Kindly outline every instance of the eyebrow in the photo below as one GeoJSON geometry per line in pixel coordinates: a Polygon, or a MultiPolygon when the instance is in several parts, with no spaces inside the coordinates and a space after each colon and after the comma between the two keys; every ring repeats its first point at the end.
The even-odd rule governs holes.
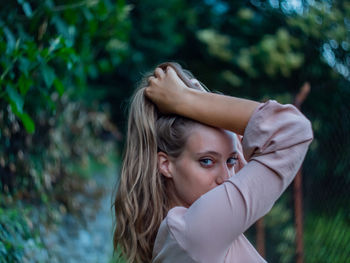
{"type": "MultiPolygon", "coordinates": [[[[201,152],[196,153],[196,156],[200,156],[208,154],[211,155],[213,155],[221,157],[221,154],[215,151],[210,151],[211,150],[207,151],[201,152]]],[[[237,154],[237,151],[234,151],[229,154],[231,155],[237,154]]]]}

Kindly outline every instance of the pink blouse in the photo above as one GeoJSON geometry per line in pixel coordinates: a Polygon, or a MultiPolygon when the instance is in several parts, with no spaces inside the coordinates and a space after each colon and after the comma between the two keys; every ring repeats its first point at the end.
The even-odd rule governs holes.
{"type": "MultiPolygon", "coordinates": [[[[241,263],[266,262],[258,253],[243,234],[249,227],[268,212],[276,201],[294,178],[304,159],[309,145],[312,141],[313,135],[310,122],[293,105],[282,105],[274,101],[268,101],[257,108],[249,121],[244,134],[241,146],[242,146],[244,157],[249,162],[237,173],[222,184],[203,195],[188,208],[182,207],[175,207],[170,210],[160,226],[154,245],[152,262],[157,263],[187,263],[198,262],[217,263],[221,262],[230,263],[237,262],[241,263]]],[[[246,161],[241,160],[241,164],[246,161]]]]}

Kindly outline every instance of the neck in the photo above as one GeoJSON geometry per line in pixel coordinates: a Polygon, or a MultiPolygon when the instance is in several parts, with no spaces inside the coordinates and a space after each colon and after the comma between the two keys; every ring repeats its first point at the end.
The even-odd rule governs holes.
{"type": "Polygon", "coordinates": [[[167,186],[166,185],[167,191],[167,195],[169,202],[169,210],[177,206],[180,206],[188,208],[190,205],[186,203],[183,199],[180,198],[175,188],[173,181],[170,179],[168,179],[167,186]]]}

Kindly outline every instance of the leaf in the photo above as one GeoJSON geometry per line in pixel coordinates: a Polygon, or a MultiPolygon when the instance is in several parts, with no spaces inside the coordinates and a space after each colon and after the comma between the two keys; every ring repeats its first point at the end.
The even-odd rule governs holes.
{"type": "Polygon", "coordinates": [[[22,110],[22,112],[19,112],[17,108],[17,107],[14,102],[10,101],[10,104],[12,112],[22,121],[23,125],[28,133],[34,133],[35,129],[35,125],[33,121],[29,115],[22,110]]]}
{"type": "Polygon", "coordinates": [[[56,109],[56,105],[49,95],[45,95],[43,94],[44,97],[46,101],[46,104],[51,111],[55,111],[56,109]]]}
{"type": "Polygon", "coordinates": [[[49,50],[50,53],[58,49],[59,48],[60,48],[62,41],[62,37],[60,36],[58,37],[57,37],[54,39],[50,41],[50,45],[49,50]]]}
{"type": "Polygon", "coordinates": [[[61,81],[57,78],[55,78],[54,83],[54,85],[56,89],[60,96],[62,96],[64,92],[64,87],[61,81]]]}
{"type": "Polygon", "coordinates": [[[56,29],[60,35],[63,35],[63,38],[69,38],[68,27],[64,20],[62,19],[58,16],[53,16],[51,22],[56,28],[56,29]]]}
{"type": "Polygon", "coordinates": [[[15,38],[14,36],[8,27],[5,26],[3,29],[3,31],[6,37],[7,43],[6,54],[8,54],[12,52],[14,50],[16,41],[15,42],[15,38]]]}
{"type": "Polygon", "coordinates": [[[42,70],[43,77],[46,85],[49,89],[51,87],[53,83],[55,78],[55,74],[52,68],[46,65],[43,65],[42,70]]]}
{"type": "Polygon", "coordinates": [[[24,105],[23,99],[19,93],[18,95],[18,92],[10,86],[7,86],[6,89],[6,91],[9,97],[11,103],[12,101],[14,105],[15,106],[17,111],[20,113],[24,112],[23,111],[23,103],[24,105]]]}
{"type": "Polygon", "coordinates": [[[5,247],[5,246],[1,240],[0,242],[0,254],[5,254],[6,256],[7,251],[5,247]]]}
{"type": "Polygon", "coordinates": [[[19,69],[26,75],[28,75],[29,69],[30,71],[31,64],[29,60],[25,57],[20,57],[19,60],[19,69]]]}
{"type": "Polygon", "coordinates": [[[32,134],[33,133],[35,132],[35,125],[32,119],[27,113],[24,113],[19,116],[19,117],[21,120],[27,132],[32,134]]]}
{"type": "Polygon", "coordinates": [[[22,74],[19,79],[18,83],[20,92],[22,96],[26,95],[26,94],[33,83],[33,80],[30,78],[26,78],[25,75],[22,74]]]}
{"type": "Polygon", "coordinates": [[[24,2],[22,5],[23,10],[26,16],[30,18],[31,16],[32,18],[32,10],[30,4],[28,2],[24,2]]]}

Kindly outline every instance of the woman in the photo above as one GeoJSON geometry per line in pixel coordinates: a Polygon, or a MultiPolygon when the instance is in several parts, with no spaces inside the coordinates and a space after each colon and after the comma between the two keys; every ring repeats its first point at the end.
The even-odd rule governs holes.
{"type": "Polygon", "coordinates": [[[310,123],[293,105],[281,105],[274,101],[263,103],[206,92],[188,71],[183,71],[178,64],[166,63],[156,67],[153,75],[144,79],[134,96],[129,113],[128,134],[120,182],[115,202],[115,210],[117,223],[114,235],[114,248],[120,247],[129,262],[266,262],[256,251],[242,233],[268,212],[281,194],[292,181],[304,158],[309,144],[313,137],[310,123]]]}

